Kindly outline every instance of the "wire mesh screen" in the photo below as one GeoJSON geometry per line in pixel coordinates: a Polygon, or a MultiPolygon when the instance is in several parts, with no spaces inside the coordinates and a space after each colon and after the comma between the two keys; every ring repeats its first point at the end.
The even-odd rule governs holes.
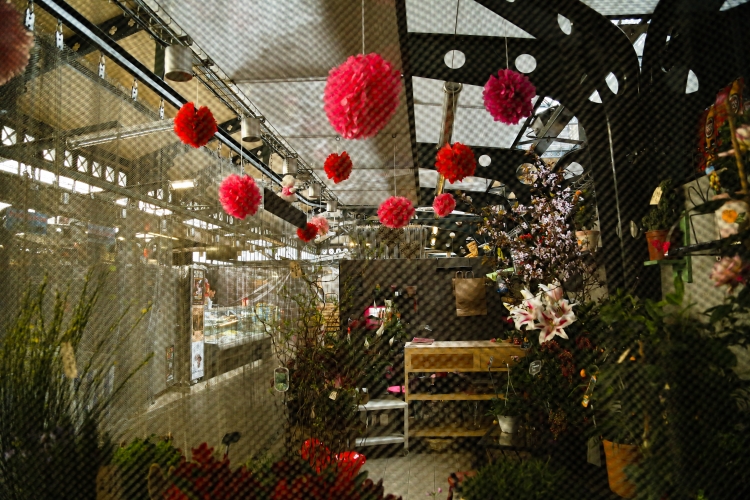
{"type": "Polygon", "coordinates": [[[0,59],[0,290],[0,499],[154,499],[158,498],[379,499],[627,498],[712,500],[750,497],[749,211],[750,103],[747,96],[750,2],[739,0],[507,0],[220,1],[173,0],[0,0],[0,59]],[[242,220],[228,215],[218,197],[219,185],[231,174],[248,174],[267,196],[265,208],[242,220]],[[220,130],[200,149],[186,145],[175,134],[176,101],[209,107],[220,130]],[[9,69],[26,33],[34,34],[28,65],[17,73],[9,69]],[[340,68],[354,72],[340,86],[355,97],[331,97],[340,68]],[[187,55],[177,81],[168,77],[178,51],[187,55]],[[388,77],[375,78],[381,63],[388,77]]]}

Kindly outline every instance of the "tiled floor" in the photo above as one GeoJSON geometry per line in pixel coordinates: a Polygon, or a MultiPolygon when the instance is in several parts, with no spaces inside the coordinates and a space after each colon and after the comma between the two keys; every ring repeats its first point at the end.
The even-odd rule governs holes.
{"type": "Polygon", "coordinates": [[[368,459],[362,470],[368,472],[368,477],[376,482],[382,478],[386,493],[402,496],[402,500],[424,500],[428,498],[428,493],[437,492],[438,488],[442,488],[442,493],[437,494],[436,499],[447,499],[448,485],[448,477],[453,472],[470,470],[472,466],[472,457],[470,453],[411,453],[405,457],[397,456],[385,458],[368,459]]]}

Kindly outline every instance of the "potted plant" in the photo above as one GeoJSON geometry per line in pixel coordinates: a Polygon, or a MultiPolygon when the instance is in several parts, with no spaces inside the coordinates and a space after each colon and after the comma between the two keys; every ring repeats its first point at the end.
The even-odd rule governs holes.
{"type": "Polygon", "coordinates": [[[506,398],[502,399],[496,397],[491,400],[491,407],[487,414],[491,416],[497,421],[502,433],[511,434],[517,433],[519,421],[524,407],[522,396],[513,393],[509,393],[506,398]]]}
{"type": "Polygon", "coordinates": [[[559,489],[565,482],[564,471],[553,469],[548,462],[540,459],[529,460],[499,460],[479,470],[477,474],[464,480],[461,484],[461,497],[466,500],[505,500],[561,498],[559,489]]]}
{"type": "Polygon", "coordinates": [[[155,434],[143,439],[137,438],[129,444],[116,450],[113,456],[112,464],[116,469],[116,480],[120,482],[120,490],[127,498],[137,500],[150,500],[147,485],[147,479],[150,466],[155,463],[160,465],[165,470],[178,465],[182,457],[181,451],[174,447],[171,438],[158,438],[155,434]]]}
{"type": "Polygon", "coordinates": [[[574,217],[574,225],[576,229],[576,238],[581,251],[595,251],[598,245],[600,235],[599,231],[593,229],[597,221],[595,198],[593,191],[589,187],[576,192],[573,198],[573,202],[575,206],[574,217]]]}
{"type": "Polygon", "coordinates": [[[648,245],[650,260],[663,260],[666,252],[668,252],[670,244],[668,240],[669,229],[676,217],[675,203],[676,199],[671,180],[668,179],[661,182],[658,189],[661,193],[658,197],[658,202],[642,220],[648,245]]]}

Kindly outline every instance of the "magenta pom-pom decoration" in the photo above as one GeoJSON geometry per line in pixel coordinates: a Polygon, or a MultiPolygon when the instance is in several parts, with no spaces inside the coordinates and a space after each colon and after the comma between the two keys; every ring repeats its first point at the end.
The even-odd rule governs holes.
{"type": "Polygon", "coordinates": [[[298,228],[297,233],[298,237],[304,242],[308,242],[312,240],[317,236],[318,232],[318,227],[312,223],[308,222],[305,228],[298,228]]]}
{"type": "Polygon", "coordinates": [[[232,174],[223,180],[219,188],[219,199],[226,213],[231,216],[242,219],[249,215],[255,215],[259,207],[262,200],[262,196],[259,188],[253,179],[248,176],[241,176],[236,174],[232,174]]]}
{"type": "Polygon", "coordinates": [[[327,219],[321,216],[311,217],[310,223],[314,225],[318,228],[318,234],[322,236],[326,235],[328,233],[330,228],[327,219]]]}
{"type": "Polygon", "coordinates": [[[484,105],[495,121],[499,121],[505,124],[516,125],[520,120],[529,117],[533,110],[532,100],[536,94],[536,90],[534,86],[526,76],[509,69],[501,69],[496,76],[491,75],[483,90],[484,105]]]}
{"type": "Polygon", "coordinates": [[[324,91],[324,109],[331,125],[344,139],[363,139],[372,137],[382,130],[393,116],[399,104],[399,96],[402,84],[399,72],[379,54],[372,54],[351,56],[344,63],[330,71],[324,91]]]}
{"type": "Polygon", "coordinates": [[[436,169],[449,183],[454,183],[474,174],[476,167],[476,161],[474,153],[471,148],[460,143],[454,143],[453,145],[447,144],[440,149],[437,154],[436,165],[436,169]]]}
{"type": "Polygon", "coordinates": [[[433,204],[433,208],[435,212],[438,217],[444,217],[450,214],[454,210],[456,206],[456,202],[454,198],[450,193],[444,193],[439,195],[434,199],[433,204]]]}
{"type": "Polygon", "coordinates": [[[381,223],[385,226],[391,228],[402,228],[408,226],[410,219],[415,215],[415,209],[411,201],[404,197],[393,196],[384,201],[380,206],[378,210],[378,216],[381,223]]]}
{"type": "Polygon", "coordinates": [[[295,190],[294,186],[284,186],[281,191],[279,195],[284,201],[291,202],[296,199],[295,190]]]}
{"type": "Polygon", "coordinates": [[[328,178],[333,180],[335,184],[343,181],[349,178],[353,168],[352,160],[346,151],[345,151],[340,154],[333,153],[328,156],[324,164],[324,169],[328,178]]]}
{"type": "Polygon", "coordinates": [[[23,72],[27,66],[30,58],[30,51],[34,43],[33,35],[24,28],[21,15],[11,3],[0,0],[0,85],[3,85],[23,72]]]}

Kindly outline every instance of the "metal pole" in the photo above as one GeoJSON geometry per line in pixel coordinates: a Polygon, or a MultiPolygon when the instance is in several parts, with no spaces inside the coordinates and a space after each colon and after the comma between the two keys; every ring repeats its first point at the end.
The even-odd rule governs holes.
{"type": "MultiPolygon", "coordinates": [[[[446,144],[450,144],[453,131],[455,116],[459,95],[462,89],[462,84],[454,82],[445,82],[443,87],[444,97],[441,129],[437,147],[438,151],[446,144]]],[[[445,177],[440,174],[436,187],[436,197],[444,191],[445,177]]]]}

